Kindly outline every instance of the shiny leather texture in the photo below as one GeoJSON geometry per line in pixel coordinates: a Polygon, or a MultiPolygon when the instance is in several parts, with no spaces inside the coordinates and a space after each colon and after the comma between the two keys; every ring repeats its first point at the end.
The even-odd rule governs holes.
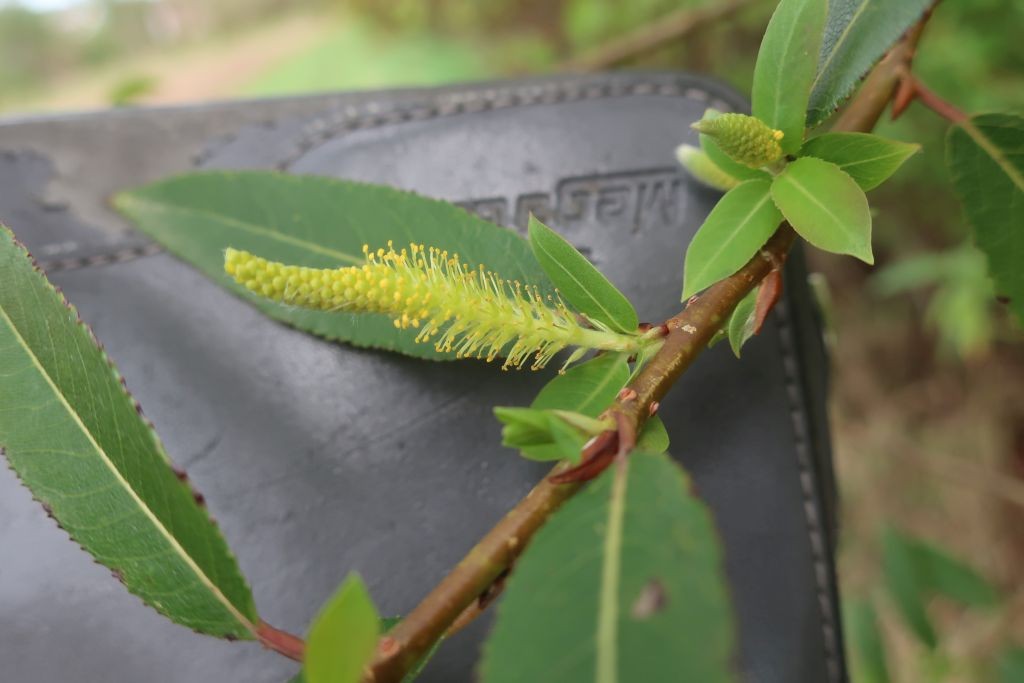
{"type": "MultiPolygon", "coordinates": [[[[525,405],[547,378],[547,373],[502,373],[484,363],[433,363],[328,343],[276,323],[162,251],[107,207],[111,192],[193,168],[266,168],[391,184],[453,201],[520,232],[531,210],[573,242],[636,302],[642,320],[661,321],[678,309],[684,248],[717,197],[676,168],[673,147],[696,137],[689,127],[709,106],[742,111],[745,101],[716,81],[673,73],[633,73],[539,79],[431,89],[332,95],[172,109],[144,109],[0,121],[0,219],[16,232],[102,340],[178,464],[187,469],[250,578],[263,618],[281,628],[301,632],[349,570],[361,572],[384,614],[402,614],[414,605],[547,469],[502,448],[492,405],[525,405]]],[[[785,297],[738,361],[723,343],[703,355],[660,407],[672,439],[672,452],[693,474],[699,494],[711,505],[726,546],[727,570],[740,628],[736,668],[747,683],[841,683],[845,678],[834,571],[835,503],[824,403],[827,363],[799,252],[787,264],[785,297]]],[[[171,624],[129,594],[60,531],[6,467],[0,472],[0,680],[28,682],[147,681],[151,683],[286,681],[296,666],[252,643],[222,643],[171,624]]],[[[419,679],[427,683],[469,681],[489,620],[485,617],[447,643],[419,679]]]]}

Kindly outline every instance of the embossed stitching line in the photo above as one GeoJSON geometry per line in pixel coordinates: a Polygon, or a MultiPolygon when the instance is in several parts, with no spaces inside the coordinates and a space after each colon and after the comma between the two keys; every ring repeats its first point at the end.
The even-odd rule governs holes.
{"type": "Polygon", "coordinates": [[[156,242],[142,245],[124,248],[114,251],[79,257],[39,261],[39,266],[48,273],[64,271],[80,270],[88,267],[109,265],[133,260],[138,258],[155,255],[163,252],[163,248],[156,242]]]}
{"type": "Polygon", "coordinates": [[[843,673],[840,665],[838,632],[835,612],[832,602],[833,589],[832,574],[829,570],[829,553],[817,505],[817,491],[810,439],[810,433],[805,406],[806,402],[795,347],[794,334],[787,301],[780,301],[776,307],[782,360],[787,397],[793,429],[797,463],[816,585],[829,683],[843,683],[843,673]]]}
{"type": "MultiPolygon", "coordinates": [[[[622,97],[650,95],[691,99],[725,111],[735,109],[732,105],[716,96],[710,91],[695,86],[686,78],[674,78],[672,82],[644,81],[630,83],[618,81],[605,82],[571,81],[472,90],[436,95],[430,103],[416,102],[393,109],[384,109],[381,102],[370,102],[360,106],[350,105],[330,114],[313,119],[299,132],[294,153],[274,166],[278,170],[286,170],[316,145],[339,137],[349,132],[414,121],[420,121],[505,108],[622,97]]],[[[163,248],[154,243],[143,247],[135,247],[92,256],[40,261],[40,265],[46,272],[51,273],[119,263],[161,253],[163,248]]],[[[212,151],[208,149],[197,154],[196,165],[211,157],[212,151]]],[[[220,138],[220,145],[230,144],[236,137],[231,135],[220,138]]]]}

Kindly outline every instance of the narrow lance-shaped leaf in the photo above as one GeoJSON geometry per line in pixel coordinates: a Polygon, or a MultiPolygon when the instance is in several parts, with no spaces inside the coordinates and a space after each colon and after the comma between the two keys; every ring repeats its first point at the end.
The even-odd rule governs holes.
{"type": "Polygon", "coordinates": [[[229,246],[286,263],[325,269],[364,264],[363,244],[377,250],[393,240],[397,249],[415,242],[460,254],[462,262],[474,267],[482,265],[506,278],[537,286],[544,295],[554,291],[523,239],[510,230],[493,225],[453,205],[392,188],[314,176],[297,176],[258,171],[192,173],[156,183],[116,196],[116,206],[142,230],[222,286],[242,296],[270,316],[318,336],[435,360],[454,358],[455,353],[439,353],[431,344],[417,344],[415,329],[397,329],[386,315],[315,311],[282,305],[252,295],[223,272],[223,253],[229,246]]]}
{"type": "Polygon", "coordinates": [[[1011,645],[999,656],[997,666],[1000,683],[1018,683],[1024,679],[1024,646],[1015,645],[1011,645]]]}
{"type": "Polygon", "coordinates": [[[901,546],[903,552],[912,558],[919,588],[928,595],[942,596],[968,606],[980,608],[995,607],[999,602],[999,594],[992,584],[966,563],[958,559],[941,547],[893,530],[889,530],[890,542],[901,546]]]}
{"type": "Polygon", "coordinates": [[[686,252],[684,270],[683,300],[739,270],[765,243],[782,221],[782,215],[773,203],[770,192],[771,184],[768,180],[747,180],[725,194],[712,210],[692,240],[686,252]]]}
{"type": "Polygon", "coordinates": [[[789,164],[775,179],[771,188],[772,198],[784,217],[803,238],[818,248],[835,253],[852,255],[870,264],[874,261],[871,244],[872,221],[867,199],[863,191],[851,177],[834,164],[811,157],[803,157],[789,164]]]}
{"type": "Polygon", "coordinates": [[[529,222],[529,235],[530,245],[537,260],[566,301],[594,322],[605,326],[610,330],[627,333],[635,332],[638,325],[637,315],[631,303],[615,286],[566,240],[531,215],[529,222]]]}
{"type": "Polygon", "coordinates": [[[865,74],[922,15],[933,0],[829,0],[829,9],[816,75],[813,81],[808,108],[807,126],[812,127],[826,119],[846,98],[865,74]]]}
{"type": "Polygon", "coordinates": [[[824,134],[808,140],[801,150],[801,156],[809,156],[833,163],[850,176],[865,191],[875,188],[895,173],[908,158],[920,150],[920,145],[893,141],[873,134],[837,132],[824,134]]]}
{"type": "Polygon", "coordinates": [[[827,9],[827,0],[782,0],[777,7],[764,34],[755,67],[752,94],[752,114],[774,129],[781,130],[784,135],[780,143],[784,151],[789,154],[796,153],[802,144],[809,96],[816,71],[816,59],[820,51],[827,9]]]}
{"type": "Polygon", "coordinates": [[[362,678],[363,670],[374,654],[381,629],[381,619],[361,578],[354,574],[346,578],[335,594],[326,602],[310,628],[306,643],[302,674],[306,683],[358,683],[362,678]]]}
{"type": "Polygon", "coordinates": [[[990,272],[996,284],[997,294],[1007,298],[1019,321],[1024,324],[1024,205],[1024,117],[1006,114],[991,114],[977,116],[951,129],[947,140],[949,165],[955,187],[972,226],[976,243],[988,258],[990,272]]]}
{"type": "Polygon", "coordinates": [[[871,602],[867,600],[854,600],[843,604],[844,628],[854,652],[856,664],[853,668],[856,680],[862,683],[890,683],[885,642],[880,631],[876,612],[871,602]]]}
{"type": "Polygon", "coordinates": [[[882,537],[884,577],[889,594],[906,624],[922,643],[932,649],[936,647],[938,640],[934,627],[926,610],[927,600],[926,589],[920,582],[920,573],[915,555],[902,536],[888,528],[882,537]]]}
{"type": "Polygon", "coordinates": [[[128,589],[174,622],[213,636],[253,639],[259,620],[250,591],[220,533],[181,475],[176,474],[152,428],[141,416],[115,370],[75,312],[36,269],[11,232],[0,225],[0,379],[0,445],[21,480],[75,541],[118,575],[128,589]]]}
{"type": "Polygon", "coordinates": [[[731,614],[723,573],[721,550],[708,510],[691,494],[689,481],[678,465],[666,456],[636,453],[623,463],[611,467],[554,515],[535,537],[513,571],[498,610],[495,626],[485,647],[481,668],[483,683],[589,683],[698,681],[702,683],[720,683],[733,680],[730,658],[734,640],[731,614]]]}

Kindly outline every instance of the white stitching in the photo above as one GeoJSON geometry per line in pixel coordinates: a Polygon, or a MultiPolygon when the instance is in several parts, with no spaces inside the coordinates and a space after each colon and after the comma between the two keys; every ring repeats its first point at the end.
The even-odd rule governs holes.
{"type": "MultiPolygon", "coordinates": [[[[641,95],[655,95],[685,98],[707,103],[721,110],[731,110],[731,105],[713,97],[709,91],[687,85],[684,90],[681,84],[687,79],[676,79],[673,83],[645,82],[626,84],[618,82],[589,84],[574,81],[493,88],[482,91],[467,91],[435,96],[430,103],[417,102],[388,110],[379,102],[371,101],[360,109],[354,105],[316,117],[305,124],[296,141],[294,153],[275,165],[280,170],[285,170],[314,146],[331,140],[353,130],[368,129],[410,120],[426,120],[499,108],[568,102],[580,100],[641,95]]],[[[122,249],[109,253],[39,262],[40,266],[49,273],[74,270],[123,262],[160,253],[163,248],[153,243],[144,246],[122,249]]],[[[196,165],[208,159],[213,151],[206,149],[197,154],[196,165]]],[[[236,138],[233,134],[220,141],[224,145],[236,138]]]]}
{"type": "Polygon", "coordinates": [[[828,553],[817,505],[817,489],[814,478],[804,393],[799,376],[799,366],[795,349],[794,335],[786,301],[780,301],[776,307],[783,369],[795,442],[795,450],[799,472],[799,479],[804,500],[804,510],[812,556],[828,677],[829,683],[840,683],[843,679],[839,656],[839,647],[834,610],[832,604],[832,574],[829,570],[828,553]]]}

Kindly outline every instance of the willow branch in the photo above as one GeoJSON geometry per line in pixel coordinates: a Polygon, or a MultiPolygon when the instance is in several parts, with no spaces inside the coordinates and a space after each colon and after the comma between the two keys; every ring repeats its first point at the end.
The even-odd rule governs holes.
{"type": "Polygon", "coordinates": [[[256,636],[262,646],[295,661],[302,662],[305,649],[304,641],[297,636],[273,627],[262,620],[257,627],[256,636]]]}
{"type": "MultiPolygon", "coordinates": [[[[556,483],[569,468],[562,463],[543,480],[470,550],[463,560],[381,641],[376,656],[364,676],[364,683],[397,683],[457,621],[461,627],[478,614],[481,597],[493,598],[492,584],[506,573],[527,542],[555,510],[579,490],[580,482],[556,483]]],[[[666,323],[667,333],[660,351],[642,368],[606,413],[616,417],[617,430],[604,432],[581,456],[584,463],[608,453],[621,455],[631,444],[620,436],[638,433],[664,396],[726,322],[734,307],[771,272],[780,267],[796,238],[792,228],[784,223],[765,245],[740,271],[708,288],[666,323]]],[[[832,130],[869,131],[874,127],[894,93],[921,34],[924,17],[874,70],[832,130]]]]}
{"type": "Polygon", "coordinates": [[[559,66],[559,70],[586,72],[610,68],[652,52],[672,42],[677,41],[710,24],[729,17],[760,0],[729,0],[697,8],[685,8],[672,13],[580,56],[569,60],[559,66]]]}

